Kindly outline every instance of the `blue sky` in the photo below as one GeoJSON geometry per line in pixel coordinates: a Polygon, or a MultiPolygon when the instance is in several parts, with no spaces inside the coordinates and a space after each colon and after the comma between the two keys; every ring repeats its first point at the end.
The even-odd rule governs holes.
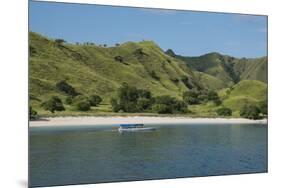
{"type": "Polygon", "coordinates": [[[196,56],[205,54],[211,52],[217,52],[237,57],[259,57],[267,55],[267,16],[254,16],[234,14],[213,13],[201,12],[152,9],[147,9],[90,5],[43,2],[36,2],[31,1],[29,9],[30,13],[29,22],[30,30],[36,32],[40,33],[51,38],[62,38],[69,42],[93,42],[97,44],[103,44],[112,45],[129,41],[153,40],[164,50],[171,48],[177,54],[189,56],[196,56]]]}

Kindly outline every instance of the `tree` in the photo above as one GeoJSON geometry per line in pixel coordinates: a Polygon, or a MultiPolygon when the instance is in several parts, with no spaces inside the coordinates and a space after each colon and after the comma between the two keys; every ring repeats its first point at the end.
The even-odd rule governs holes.
{"type": "Polygon", "coordinates": [[[78,94],[75,89],[74,87],[73,87],[65,81],[63,81],[65,80],[61,81],[57,83],[56,82],[56,87],[61,91],[69,95],[73,96],[77,96],[78,94]]]}
{"type": "Polygon", "coordinates": [[[42,103],[41,105],[44,109],[53,113],[56,111],[64,111],[65,109],[62,102],[60,98],[56,96],[52,96],[51,99],[48,100],[42,103]]]}
{"type": "Polygon", "coordinates": [[[186,103],[182,101],[176,100],[175,99],[173,106],[173,113],[186,113],[188,111],[188,107],[186,103]]]}
{"type": "Polygon", "coordinates": [[[67,42],[63,39],[55,39],[55,43],[60,46],[64,43],[67,42]]]}
{"type": "Polygon", "coordinates": [[[172,49],[168,49],[165,53],[170,56],[172,57],[176,57],[176,55],[173,51],[172,49]]]}
{"type": "Polygon", "coordinates": [[[142,89],[138,89],[138,96],[142,98],[151,99],[152,97],[151,92],[148,90],[142,89]]]}
{"type": "Polygon", "coordinates": [[[176,98],[166,95],[162,95],[164,96],[159,96],[154,99],[154,105],[152,109],[157,112],[160,113],[186,113],[187,111],[187,106],[185,102],[176,99],[176,98]]]}
{"type": "Polygon", "coordinates": [[[265,100],[261,102],[260,103],[259,105],[261,113],[264,115],[268,115],[268,105],[267,100],[265,100]]]}
{"type": "Polygon", "coordinates": [[[116,98],[111,98],[110,102],[112,107],[112,110],[115,112],[117,112],[121,109],[116,98]]]}
{"type": "Polygon", "coordinates": [[[29,53],[31,56],[36,54],[36,50],[34,46],[33,48],[33,46],[29,45],[29,53]]]}
{"type": "Polygon", "coordinates": [[[139,48],[135,50],[134,53],[135,57],[139,60],[142,61],[145,56],[147,55],[143,50],[142,48],[139,48]]]}
{"type": "Polygon", "coordinates": [[[123,61],[123,57],[121,56],[116,56],[115,55],[114,60],[119,62],[122,63],[123,61]]]}
{"type": "Polygon", "coordinates": [[[133,86],[129,86],[127,83],[123,83],[120,88],[118,88],[117,92],[117,96],[111,99],[111,103],[113,111],[118,112],[118,111],[129,112],[141,112],[149,108],[151,104],[151,95],[150,91],[142,89],[137,89],[137,88],[133,86]]]}
{"type": "Polygon", "coordinates": [[[89,101],[85,100],[81,101],[80,101],[76,103],[76,109],[80,111],[89,111],[91,109],[91,105],[89,101]]]}
{"type": "Polygon", "coordinates": [[[220,105],[221,103],[221,101],[217,93],[218,92],[212,91],[204,90],[200,89],[202,90],[192,90],[186,91],[183,95],[183,99],[186,103],[191,105],[195,104],[199,104],[204,103],[209,101],[213,101],[216,105],[220,105]]]}
{"type": "Polygon", "coordinates": [[[89,97],[89,101],[91,106],[96,106],[98,105],[102,102],[102,98],[100,96],[96,95],[92,95],[89,97]]]}
{"type": "Polygon", "coordinates": [[[221,101],[217,93],[218,92],[213,91],[209,91],[208,94],[208,99],[209,101],[213,101],[216,105],[220,105],[221,103],[221,101]]]}
{"type": "Polygon", "coordinates": [[[117,47],[121,45],[118,43],[115,44],[116,48],[117,47]]]}
{"type": "Polygon", "coordinates": [[[190,90],[185,92],[184,91],[183,98],[184,102],[187,102],[185,103],[192,105],[197,104],[201,103],[200,102],[198,98],[199,92],[195,90],[190,90]]]}
{"type": "Polygon", "coordinates": [[[259,119],[261,118],[260,114],[260,110],[258,106],[252,104],[248,104],[244,106],[243,106],[241,110],[240,111],[240,116],[245,118],[252,119],[259,119]]]}
{"type": "Polygon", "coordinates": [[[65,103],[66,104],[71,105],[73,102],[73,97],[72,96],[68,96],[67,98],[66,96],[65,103]]]}
{"type": "Polygon", "coordinates": [[[141,56],[146,54],[144,53],[142,48],[138,48],[140,49],[136,49],[134,53],[137,55],[141,55],[141,56]]]}
{"type": "Polygon", "coordinates": [[[172,113],[172,109],[168,107],[170,106],[163,104],[155,104],[152,106],[152,110],[160,114],[167,114],[172,113]]]}
{"type": "Polygon", "coordinates": [[[220,108],[216,111],[218,115],[223,116],[231,116],[232,114],[232,110],[229,108],[223,107],[221,108],[220,108]]]}
{"type": "Polygon", "coordinates": [[[161,79],[160,78],[153,69],[150,73],[150,76],[155,79],[157,80],[161,79]]]}
{"type": "Polygon", "coordinates": [[[37,111],[33,110],[31,106],[29,108],[29,119],[32,120],[37,119],[38,118],[38,114],[37,111]]]}
{"type": "Polygon", "coordinates": [[[151,104],[151,100],[150,99],[141,97],[142,98],[138,98],[137,103],[137,107],[139,111],[144,111],[150,108],[151,104]]]}
{"type": "Polygon", "coordinates": [[[193,87],[193,85],[189,82],[189,78],[187,76],[183,76],[182,75],[181,80],[188,89],[192,89],[193,87]]]}

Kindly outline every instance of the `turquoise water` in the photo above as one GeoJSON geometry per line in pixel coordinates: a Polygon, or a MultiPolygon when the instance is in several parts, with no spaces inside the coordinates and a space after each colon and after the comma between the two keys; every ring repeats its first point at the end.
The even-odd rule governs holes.
{"type": "Polygon", "coordinates": [[[267,172],[267,125],[231,125],[150,125],[158,128],[156,131],[146,132],[134,132],[120,134],[117,130],[118,126],[101,126],[97,127],[83,126],[56,128],[30,128],[30,158],[29,162],[30,186],[44,186],[78,184],[154,179],[203,176],[248,173],[256,173],[267,172]]]}

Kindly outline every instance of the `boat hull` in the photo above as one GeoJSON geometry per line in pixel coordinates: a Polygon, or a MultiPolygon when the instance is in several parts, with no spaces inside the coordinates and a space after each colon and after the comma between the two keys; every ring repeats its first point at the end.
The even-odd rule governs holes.
{"type": "Polygon", "coordinates": [[[135,132],[148,131],[152,131],[156,129],[157,128],[151,127],[147,127],[143,128],[119,128],[118,131],[121,132],[135,132]]]}

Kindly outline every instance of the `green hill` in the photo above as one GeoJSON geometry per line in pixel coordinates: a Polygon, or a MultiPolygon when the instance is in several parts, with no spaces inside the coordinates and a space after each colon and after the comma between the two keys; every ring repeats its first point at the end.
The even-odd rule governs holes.
{"type": "Polygon", "coordinates": [[[252,80],[243,80],[226,91],[225,101],[224,99],[223,104],[223,105],[230,108],[235,111],[237,111],[241,109],[245,104],[258,104],[258,103],[267,99],[267,84],[264,83],[260,81],[252,80]]]}
{"type": "Polygon", "coordinates": [[[222,80],[216,77],[202,72],[196,71],[194,71],[195,76],[198,81],[202,86],[203,84],[203,87],[211,90],[219,90],[219,89],[228,87],[229,85],[222,80]]]}
{"type": "Polygon", "coordinates": [[[49,98],[53,95],[58,95],[63,99],[67,96],[56,88],[56,83],[63,80],[67,81],[67,83],[74,87],[77,92],[85,95],[94,94],[102,96],[104,102],[108,103],[111,96],[115,94],[116,89],[124,82],[137,87],[150,90],[155,95],[170,95],[180,99],[183,92],[189,89],[199,87],[199,83],[196,79],[193,72],[181,61],[166,55],[153,41],[144,41],[136,43],[132,42],[128,42],[114,47],[103,47],[91,44],[85,45],[70,44],[56,41],[32,32],[29,33],[30,41],[29,82],[31,101],[31,105],[38,109],[41,102],[49,98]]]}
{"type": "Polygon", "coordinates": [[[213,86],[212,82],[208,83],[206,87],[213,88],[223,88],[227,86],[231,86],[238,82],[242,80],[258,80],[267,83],[267,57],[249,59],[245,58],[235,58],[230,56],[224,55],[217,53],[211,53],[207,54],[197,57],[189,57],[177,55],[171,50],[169,50],[165,53],[175,58],[177,58],[185,62],[188,66],[197,71],[201,73],[200,75],[208,74],[210,76],[215,77],[210,79],[214,80],[216,78],[225,84],[219,84],[216,80],[214,86],[213,86]]]}
{"type": "MultiPolygon", "coordinates": [[[[41,107],[41,104],[53,96],[57,96],[62,99],[65,111],[55,113],[55,115],[78,115],[105,114],[114,115],[110,103],[110,99],[116,95],[116,91],[124,82],[131,86],[135,86],[140,89],[147,89],[155,96],[168,95],[181,100],[184,92],[192,89],[217,90],[222,101],[222,105],[230,108],[237,112],[245,103],[257,103],[266,98],[267,84],[266,86],[267,58],[251,59],[239,59],[228,56],[223,56],[217,53],[212,53],[197,57],[189,57],[179,56],[175,54],[170,50],[165,53],[159,46],[152,41],[128,42],[111,47],[103,45],[96,45],[92,43],[78,44],[74,44],[68,43],[60,39],[51,39],[36,33],[30,31],[29,36],[29,82],[30,106],[41,115],[53,115],[41,107]],[[69,95],[61,91],[56,85],[64,81],[76,90],[74,92],[85,96],[98,95],[102,97],[102,103],[97,107],[91,107],[90,111],[84,112],[75,110],[73,105],[68,104],[67,99],[69,95]]],[[[206,104],[190,105],[190,113],[196,116],[216,116],[216,110],[220,107],[211,103],[206,104]]]]}
{"type": "Polygon", "coordinates": [[[247,79],[248,80],[258,80],[267,83],[267,74],[268,68],[267,61],[267,57],[261,57],[263,58],[251,59],[246,59],[244,58],[237,60],[233,67],[237,75],[239,75],[240,79],[243,80],[247,79]]]}

